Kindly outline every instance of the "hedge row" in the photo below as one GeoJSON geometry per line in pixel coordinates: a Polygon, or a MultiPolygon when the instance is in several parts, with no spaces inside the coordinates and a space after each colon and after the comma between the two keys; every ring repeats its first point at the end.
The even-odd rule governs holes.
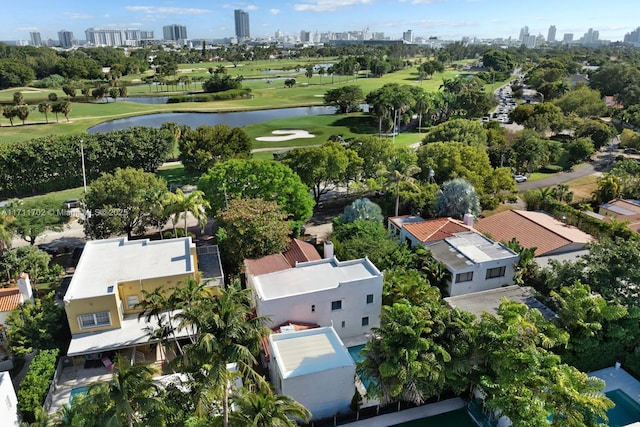
{"type": "Polygon", "coordinates": [[[83,185],[81,146],[83,146],[87,183],[105,173],[111,173],[117,168],[133,167],[153,173],[167,158],[175,144],[175,136],[167,130],[147,127],[133,127],[133,128],[105,133],[85,134],[69,136],[49,136],[26,141],[0,144],[0,196],[9,197],[18,197],[78,187],[83,185]]]}
{"type": "Polygon", "coordinates": [[[25,377],[21,383],[17,394],[18,404],[18,408],[22,414],[23,420],[30,423],[34,422],[36,409],[42,407],[47,396],[50,385],[55,373],[59,350],[57,349],[39,351],[32,361],[25,377]]]}

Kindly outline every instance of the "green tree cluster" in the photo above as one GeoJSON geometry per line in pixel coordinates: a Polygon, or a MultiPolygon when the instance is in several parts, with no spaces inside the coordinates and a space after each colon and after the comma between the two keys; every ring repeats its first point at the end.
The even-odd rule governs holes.
{"type": "Polygon", "coordinates": [[[201,126],[195,129],[187,129],[183,130],[178,142],[180,153],[179,158],[188,172],[196,174],[203,173],[216,164],[233,158],[246,158],[250,156],[252,144],[250,139],[241,127],[233,128],[225,124],[219,124],[214,126],[201,126]]]}
{"type": "Polygon", "coordinates": [[[59,350],[53,349],[39,351],[30,363],[29,368],[25,377],[21,383],[17,393],[18,401],[18,408],[23,418],[27,422],[35,422],[36,413],[42,406],[49,390],[50,384],[55,373],[59,350]]]}

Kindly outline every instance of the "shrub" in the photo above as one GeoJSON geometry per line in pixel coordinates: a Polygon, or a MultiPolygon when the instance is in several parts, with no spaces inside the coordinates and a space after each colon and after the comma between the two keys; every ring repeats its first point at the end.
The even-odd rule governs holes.
{"type": "Polygon", "coordinates": [[[37,409],[42,407],[47,395],[50,385],[55,373],[59,350],[56,349],[52,350],[42,350],[35,356],[31,363],[24,379],[20,384],[17,397],[18,399],[18,408],[22,414],[24,421],[31,423],[35,421],[35,413],[37,409]]]}
{"type": "Polygon", "coordinates": [[[251,89],[247,88],[242,89],[234,89],[221,92],[202,94],[198,94],[178,96],[172,96],[167,101],[168,104],[174,103],[191,102],[202,102],[219,101],[239,99],[251,97],[250,96],[251,89]]]}

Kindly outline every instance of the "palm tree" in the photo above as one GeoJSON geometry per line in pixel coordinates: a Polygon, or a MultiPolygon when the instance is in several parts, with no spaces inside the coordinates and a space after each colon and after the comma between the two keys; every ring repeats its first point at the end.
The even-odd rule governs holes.
{"type": "Polygon", "coordinates": [[[462,219],[465,214],[470,214],[477,216],[480,212],[479,198],[473,186],[467,181],[462,178],[456,178],[443,184],[441,190],[436,194],[435,207],[436,211],[439,216],[448,216],[459,219],[462,219]]]}
{"type": "Polygon", "coordinates": [[[196,333],[196,341],[184,347],[185,355],[180,361],[184,370],[191,373],[194,383],[194,393],[196,397],[197,414],[201,417],[209,416],[214,405],[220,404],[224,427],[229,427],[229,403],[230,393],[229,384],[234,382],[236,377],[241,376],[246,381],[264,385],[264,379],[254,369],[262,340],[269,331],[264,326],[266,318],[253,316],[250,306],[250,294],[248,290],[242,290],[237,280],[214,297],[200,300],[183,309],[187,314],[190,325],[196,333]],[[228,369],[228,364],[235,364],[237,372],[228,369]]]}
{"type": "Polygon", "coordinates": [[[403,182],[412,186],[416,186],[413,176],[420,172],[421,168],[415,165],[415,154],[410,153],[407,149],[398,149],[394,157],[390,166],[387,171],[383,171],[382,175],[386,177],[387,181],[387,184],[393,186],[396,198],[395,203],[395,216],[398,216],[399,211],[400,193],[400,183],[403,182]]]}
{"type": "Polygon", "coordinates": [[[274,394],[271,390],[261,390],[256,393],[245,391],[233,395],[233,402],[238,409],[231,412],[229,418],[229,425],[235,427],[295,427],[299,424],[294,420],[299,420],[305,423],[309,422],[311,414],[306,408],[288,396],[274,394]]]}
{"type": "Polygon", "coordinates": [[[82,413],[84,405],[100,408],[100,425],[107,427],[143,425],[160,425],[164,405],[158,396],[158,390],[152,378],[155,370],[148,365],[132,364],[121,356],[117,356],[112,378],[109,382],[101,382],[92,384],[89,389],[87,398],[79,401],[78,412],[82,413]]]}
{"type": "Polygon", "coordinates": [[[175,197],[168,203],[168,213],[173,214],[174,230],[175,232],[175,224],[181,216],[184,216],[184,225],[185,237],[187,234],[187,214],[190,213],[195,217],[203,231],[207,221],[206,208],[210,208],[210,204],[204,197],[204,192],[197,190],[185,195],[182,189],[178,189],[175,194],[175,197]]]}

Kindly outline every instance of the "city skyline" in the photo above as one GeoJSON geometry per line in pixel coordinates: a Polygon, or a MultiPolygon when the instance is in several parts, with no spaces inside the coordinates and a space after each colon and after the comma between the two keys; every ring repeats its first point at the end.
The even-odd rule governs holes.
{"type": "Polygon", "coordinates": [[[28,8],[14,2],[3,5],[3,16],[0,20],[0,40],[30,40],[30,32],[39,32],[43,40],[56,37],[60,30],[72,31],[76,39],[84,40],[84,31],[91,27],[109,29],[135,29],[153,31],[158,38],[164,26],[175,24],[187,27],[190,39],[215,39],[235,37],[234,10],[240,9],[248,13],[251,24],[251,36],[257,38],[273,37],[276,31],[294,36],[304,30],[312,33],[356,31],[380,32],[393,39],[401,39],[404,32],[411,30],[414,37],[435,37],[448,40],[458,40],[465,37],[517,39],[521,28],[528,25],[531,35],[541,34],[546,37],[550,24],[557,27],[556,39],[562,39],[564,33],[572,33],[578,38],[590,28],[599,32],[601,40],[617,41],[640,26],[640,21],[634,13],[621,13],[622,10],[636,10],[631,0],[617,0],[615,8],[602,2],[570,0],[559,1],[541,0],[534,3],[505,4],[498,0],[295,0],[291,2],[258,0],[250,2],[215,4],[205,0],[184,0],[180,2],[140,0],[115,0],[103,3],[69,0],[62,4],[43,0],[32,0],[28,8]]]}

